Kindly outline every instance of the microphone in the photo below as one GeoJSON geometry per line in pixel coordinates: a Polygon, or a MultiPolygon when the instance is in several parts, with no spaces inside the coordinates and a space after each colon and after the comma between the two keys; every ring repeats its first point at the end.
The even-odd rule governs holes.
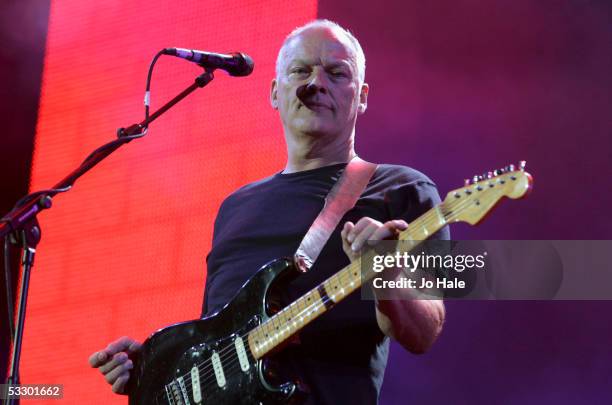
{"type": "Polygon", "coordinates": [[[247,55],[242,53],[220,54],[180,48],[165,48],[163,54],[179,57],[196,63],[204,68],[221,69],[229,73],[230,76],[248,76],[253,70],[254,64],[252,59],[247,55]]]}

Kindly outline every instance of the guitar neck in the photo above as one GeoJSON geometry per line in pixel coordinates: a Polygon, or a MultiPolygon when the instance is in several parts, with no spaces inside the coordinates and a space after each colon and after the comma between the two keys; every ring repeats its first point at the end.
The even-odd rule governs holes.
{"type": "MultiPolygon", "coordinates": [[[[248,336],[248,343],[254,357],[259,359],[284,342],[312,321],[317,318],[357,289],[361,287],[362,282],[371,280],[375,274],[371,269],[362,274],[360,257],[344,268],[305,294],[250,332],[248,336]]],[[[448,223],[444,211],[444,203],[441,203],[410,223],[407,229],[399,234],[398,239],[414,244],[408,248],[415,248],[421,241],[425,240],[448,223]]]]}

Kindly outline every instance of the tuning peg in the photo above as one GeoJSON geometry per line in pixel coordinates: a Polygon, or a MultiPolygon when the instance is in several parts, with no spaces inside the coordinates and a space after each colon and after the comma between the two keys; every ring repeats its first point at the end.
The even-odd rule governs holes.
{"type": "Polygon", "coordinates": [[[526,160],[525,162],[524,160],[519,162],[519,167],[521,171],[525,171],[524,170],[526,166],[526,160]]]}
{"type": "Polygon", "coordinates": [[[464,186],[469,186],[470,184],[470,179],[464,179],[464,186]]]}
{"type": "Polygon", "coordinates": [[[491,179],[493,177],[493,173],[490,171],[488,172],[487,173],[486,178],[489,179],[491,179]]]}
{"type": "Polygon", "coordinates": [[[476,174],[474,177],[473,175],[472,182],[475,183],[479,181],[479,178],[476,174]]]}
{"type": "Polygon", "coordinates": [[[515,168],[514,164],[510,164],[508,167],[508,171],[510,171],[511,172],[515,170],[515,168]]]}
{"type": "Polygon", "coordinates": [[[493,176],[495,176],[495,177],[501,174],[502,173],[499,169],[495,169],[493,172],[493,176]]]}

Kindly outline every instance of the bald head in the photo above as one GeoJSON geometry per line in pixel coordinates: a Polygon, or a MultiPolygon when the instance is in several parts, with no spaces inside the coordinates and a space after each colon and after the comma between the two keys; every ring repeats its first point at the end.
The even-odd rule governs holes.
{"type": "Polygon", "coordinates": [[[365,79],[365,57],[361,46],[356,38],[347,30],[336,23],[329,20],[321,19],[315,20],[295,29],[285,38],[278,55],[276,63],[276,77],[278,78],[280,73],[285,66],[286,61],[287,51],[292,45],[295,39],[307,31],[320,31],[335,36],[336,39],[344,44],[352,53],[351,58],[355,64],[360,82],[363,83],[365,79]]]}

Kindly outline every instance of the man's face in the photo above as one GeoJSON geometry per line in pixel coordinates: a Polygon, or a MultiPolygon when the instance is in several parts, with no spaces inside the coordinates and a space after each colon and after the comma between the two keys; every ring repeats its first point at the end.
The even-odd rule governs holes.
{"type": "Polygon", "coordinates": [[[272,82],[271,102],[274,108],[278,109],[285,129],[294,135],[303,134],[319,136],[348,136],[352,134],[358,112],[365,112],[368,88],[360,83],[354,50],[348,38],[328,27],[314,27],[303,32],[291,40],[286,46],[284,59],[277,78],[272,82]]]}

